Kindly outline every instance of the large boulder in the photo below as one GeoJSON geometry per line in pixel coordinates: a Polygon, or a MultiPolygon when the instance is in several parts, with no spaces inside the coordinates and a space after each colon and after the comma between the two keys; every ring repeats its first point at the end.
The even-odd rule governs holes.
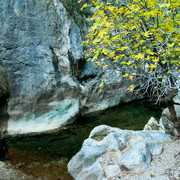
{"type": "Polygon", "coordinates": [[[85,140],[80,151],[72,158],[68,164],[68,170],[74,179],[78,180],[82,180],[86,179],[91,180],[97,179],[98,180],[119,179],[124,172],[128,172],[139,173],[143,172],[149,165],[153,156],[158,155],[162,152],[162,148],[156,144],[157,143],[170,140],[171,138],[170,136],[165,134],[158,131],[142,131],[122,130],[118,128],[115,128],[104,125],[102,125],[93,129],[89,136],[89,138],[85,140]]]}
{"type": "Polygon", "coordinates": [[[10,98],[8,106],[8,111],[10,118],[8,124],[8,130],[9,134],[16,134],[36,132],[50,130],[72,122],[79,111],[78,84],[75,77],[75,70],[78,65],[80,59],[82,59],[83,48],[79,46],[82,42],[79,28],[74,21],[69,15],[61,2],[57,0],[50,1],[48,0],[26,0],[28,1],[20,0],[14,1],[2,0],[0,4],[1,9],[0,14],[1,23],[0,24],[0,43],[1,41],[0,52],[1,62],[7,70],[11,97],[10,98]]]}

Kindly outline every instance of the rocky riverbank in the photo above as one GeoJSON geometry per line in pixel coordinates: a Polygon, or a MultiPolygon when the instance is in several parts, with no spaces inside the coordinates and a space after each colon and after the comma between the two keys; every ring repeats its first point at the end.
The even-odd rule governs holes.
{"type": "Polygon", "coordinates": [[[88,139],[85,140],[80,151],[72,158],[68,165],[68,170],[71,175],[76,179],[81,180],[92,180],[96,179],[107,180],[127,180],[131,179],[138,180],[143,179],[147,180],[152,179],[162,180],[167,179],[178,179],[180,176],[180,163],[179,159],[180,155],[180,141],[172,139],[169,135],[156,131],[151,130],[147,131],[140,131],[122,130],[118,128],[114,128],[109,126],[102,125],[93,129],[88,139]]]}
{"type": "MultiPolygon", "coordinates": [[[[151,180],[149,179],[156,180],[171,180],[176,178],[178,180],[180,177],[180,140],[176,140],[174,139],[172,140],[167,142],[163,142],[159,144],[162,147],[163,151],[160,155],[152,157],[152,161],[149,166],[145,171],[145,172],[139,174],[127,173],[127,172],[122,174],[120,179],[125,180],[151,180]]],[[[0,179],[3,180],[10,180],[14,179],[23,180],[36,180],[38,179],[30,175],[25,174],[17,169],[16,167],[11,165],[8,161],[4,162],[0,162],[0,179]]],[[[41,180],[40,178],[37,180],[41,180]]]]}

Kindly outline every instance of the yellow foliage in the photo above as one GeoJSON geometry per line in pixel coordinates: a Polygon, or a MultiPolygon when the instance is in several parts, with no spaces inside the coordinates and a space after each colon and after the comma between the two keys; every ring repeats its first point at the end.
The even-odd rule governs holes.
{"type": "Polygon", "coordinates": [[[111,57],[113,57],[115,54],[114,50],[113,52],[110,52],[109,55],[111,57]]]}
{"type": "Polygon", "coordinates": [[[148,31],[146,31],[144,34],[145,37],[148,37],[152,34],[148,31]]]}
{"type": "Polygon", "coordinates": [[[103,69],[107,67],[108,67],[108,65],[104,65],[103,68],[103,69]]]}
{"type": "Polygon", "coordinates": [[[122,76],[124,77],[128,77],[130,75],[126,73],[126,74],[122,76]]]}
{"type": "Polygon", "coordinates": [[[137,59],[143,59],[144,58],[144,54],[142,53],[138,53],[138,55],[133,56],[137,59]]]}
{"type": "Polygon", "coordinates": [[[102,64],[98,61],[96,61],[97,66],[100,66],[102,64]]]}
{"type": "Polygon", "coordinates": [[[97,141],[100,141],[104,139],[104,137],[93,137],[95,138],[91,138],[97,141]]]}
{"type": "Polygon", "coordinates": [[[104,82],[103,82],[98,86],[101,87],[104,85],[104,82]]]}
{"type": "Polygon", "coordinates": [[[132,83],[129,87],[130,88],[127,88],[128,93],[129,92],[132,92],[134,89],[134,85],[132,83]]]}
{"type": "Polygon", "coordinates": [[[129,61],[125,64],[130,65],[132,64],[132,61],[129,61]]]}
{"type": "MultiPolygon", "coordinates": [[[[180,30],[179,32],[180,20],[179,7],[179,0],[170,0],[172,1],[164,0],[159,1],[157,0],[144,0],[146,1],[132,0],[131,2],[127,2],[126,6],[117,6],[116,3],[110,3],[106,1],[98,0],[92,0],[91,3],[85,3],[82,9],[93,6],[96,11],[88,21],[92,21],[93,25],[91,27],[87,36],[86,35],[87,40],[83,41],[83,45],[88,47],[86,56],[88,60],[95,61],[97,65],[101,65],[101,61],[105,62],[109,59],[114,63],[118,63],[122,71],[129,72],[122,76],[131,80],[136,76],[142,73],[141,69],[145,69],[145,65],[149,63],[149,73],[158,72],[161,77],[166,77],[166,74],[161,74],[159,73],[167,72],[163,69],[158,71],[157,68],[165,68],[173,66],[180,67],[180,49],[179,45],[180,41],[180,30]]],[[[128,89],[129,92],[133,91],[134,87],[131,85],[128,89]]],[[[104,68],[108,67],[108,64],[101,67],[104,68]]],[[[120,2],[120,0],[116,0],[116,2],[120,2]]],[[[81,2],[82,0],[77,1],[81,2]]]]}
{"type": "Polygon", "coordinates": [[[151,61],[155,62],[159,62],[159,57],[155,57],[156,58],[151,61]]]}
{"type": "Polygon", "coordinates": [[[103,38],[106,33],[107,33],[105,29],[101,31],[100,31],[98,35],[100,37],[98,38],[103,38]]]}
{"type": "Polygon", "coordinates": [[[129,76],[129,78],[131,81],[134,77],[135,76],[129,76]]]}
{"type": "Polygon", "coordinates": [[[125,47],[121,47],[120,50],[123,51],[126,49],[130,48],[126,46],[125,47]]]}
{"type": "Polygon", "coordinates": [[[149,67],[150,69],[151,70],[152,70],[158,66],[153,64],[152,65],[151,63],[149,67]]]}

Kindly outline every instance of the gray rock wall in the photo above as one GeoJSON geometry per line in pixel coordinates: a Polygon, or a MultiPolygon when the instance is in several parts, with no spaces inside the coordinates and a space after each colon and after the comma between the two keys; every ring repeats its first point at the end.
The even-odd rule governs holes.
{"type": "MultiPolygon", "coordinates": [[[[74,11],[70,11],[71,1],[49,0],[18,0],[14,1],[4,0],[0,2],[0,51],[1,63],[7,69],[10,92],[10,97],[8,105],[8,112],[10,117],[7,129],[10,134],[19,134],[45,131],[54,129],[62,126],[71,123],[79,113],[84,114],[111,107],[125,101],[130,101],[136,97],[126,94],[126,83],[122,81],[121,73],[110,70],[104,72],[96,69],[92,63],[88,63],[83,60],[83,47],[79,47],[82,41],[79,27],[77,25],[77,18],[84,19],[85,15],[77,17],[74,11]],[[102,81],[106,82],[102,93],[98,94],[99,89],[99,85],[102,81]]],[[[86,33],[88,28],[86,23],[81,24],[81,32],[86,33]]]]}

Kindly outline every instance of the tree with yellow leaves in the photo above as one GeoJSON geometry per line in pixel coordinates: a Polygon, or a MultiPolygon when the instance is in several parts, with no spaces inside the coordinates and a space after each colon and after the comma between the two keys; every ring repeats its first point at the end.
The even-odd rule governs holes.
{"type": "MultiPolygon", "coordinates": [[[[92,0],[90,4],[85,3],[82,9],[92,7],[94,7],[94,14],[89,18],[86,19],[93,22],[85,41],[82,43],[89,48],[85,52],[85,56],[92,61],[96,61],[96,64],[103,67],[103,69],[108,68],[117,68],[122,71],[123,77],[129,79],[129,81],[133,82],[134,79],[142,81],[142,86],[136,90],[134,85],[131,83],[128,89],[129,92],[140,91],[153,97],[157,97],[157,101],[165,101],[170,112],[173,123],[178,124],[177,118],[173,103],[173,99],[177,94],[180,83],[178,79],[180,68],[180,49],[179,45],[180,39],[180,8],[178,0],[130,0],[126,1],[118,0],[114,0],[113,2],[100,0],[92,0]]],[[[83,0],[79,0],[80,3],[83,0]]]]}

